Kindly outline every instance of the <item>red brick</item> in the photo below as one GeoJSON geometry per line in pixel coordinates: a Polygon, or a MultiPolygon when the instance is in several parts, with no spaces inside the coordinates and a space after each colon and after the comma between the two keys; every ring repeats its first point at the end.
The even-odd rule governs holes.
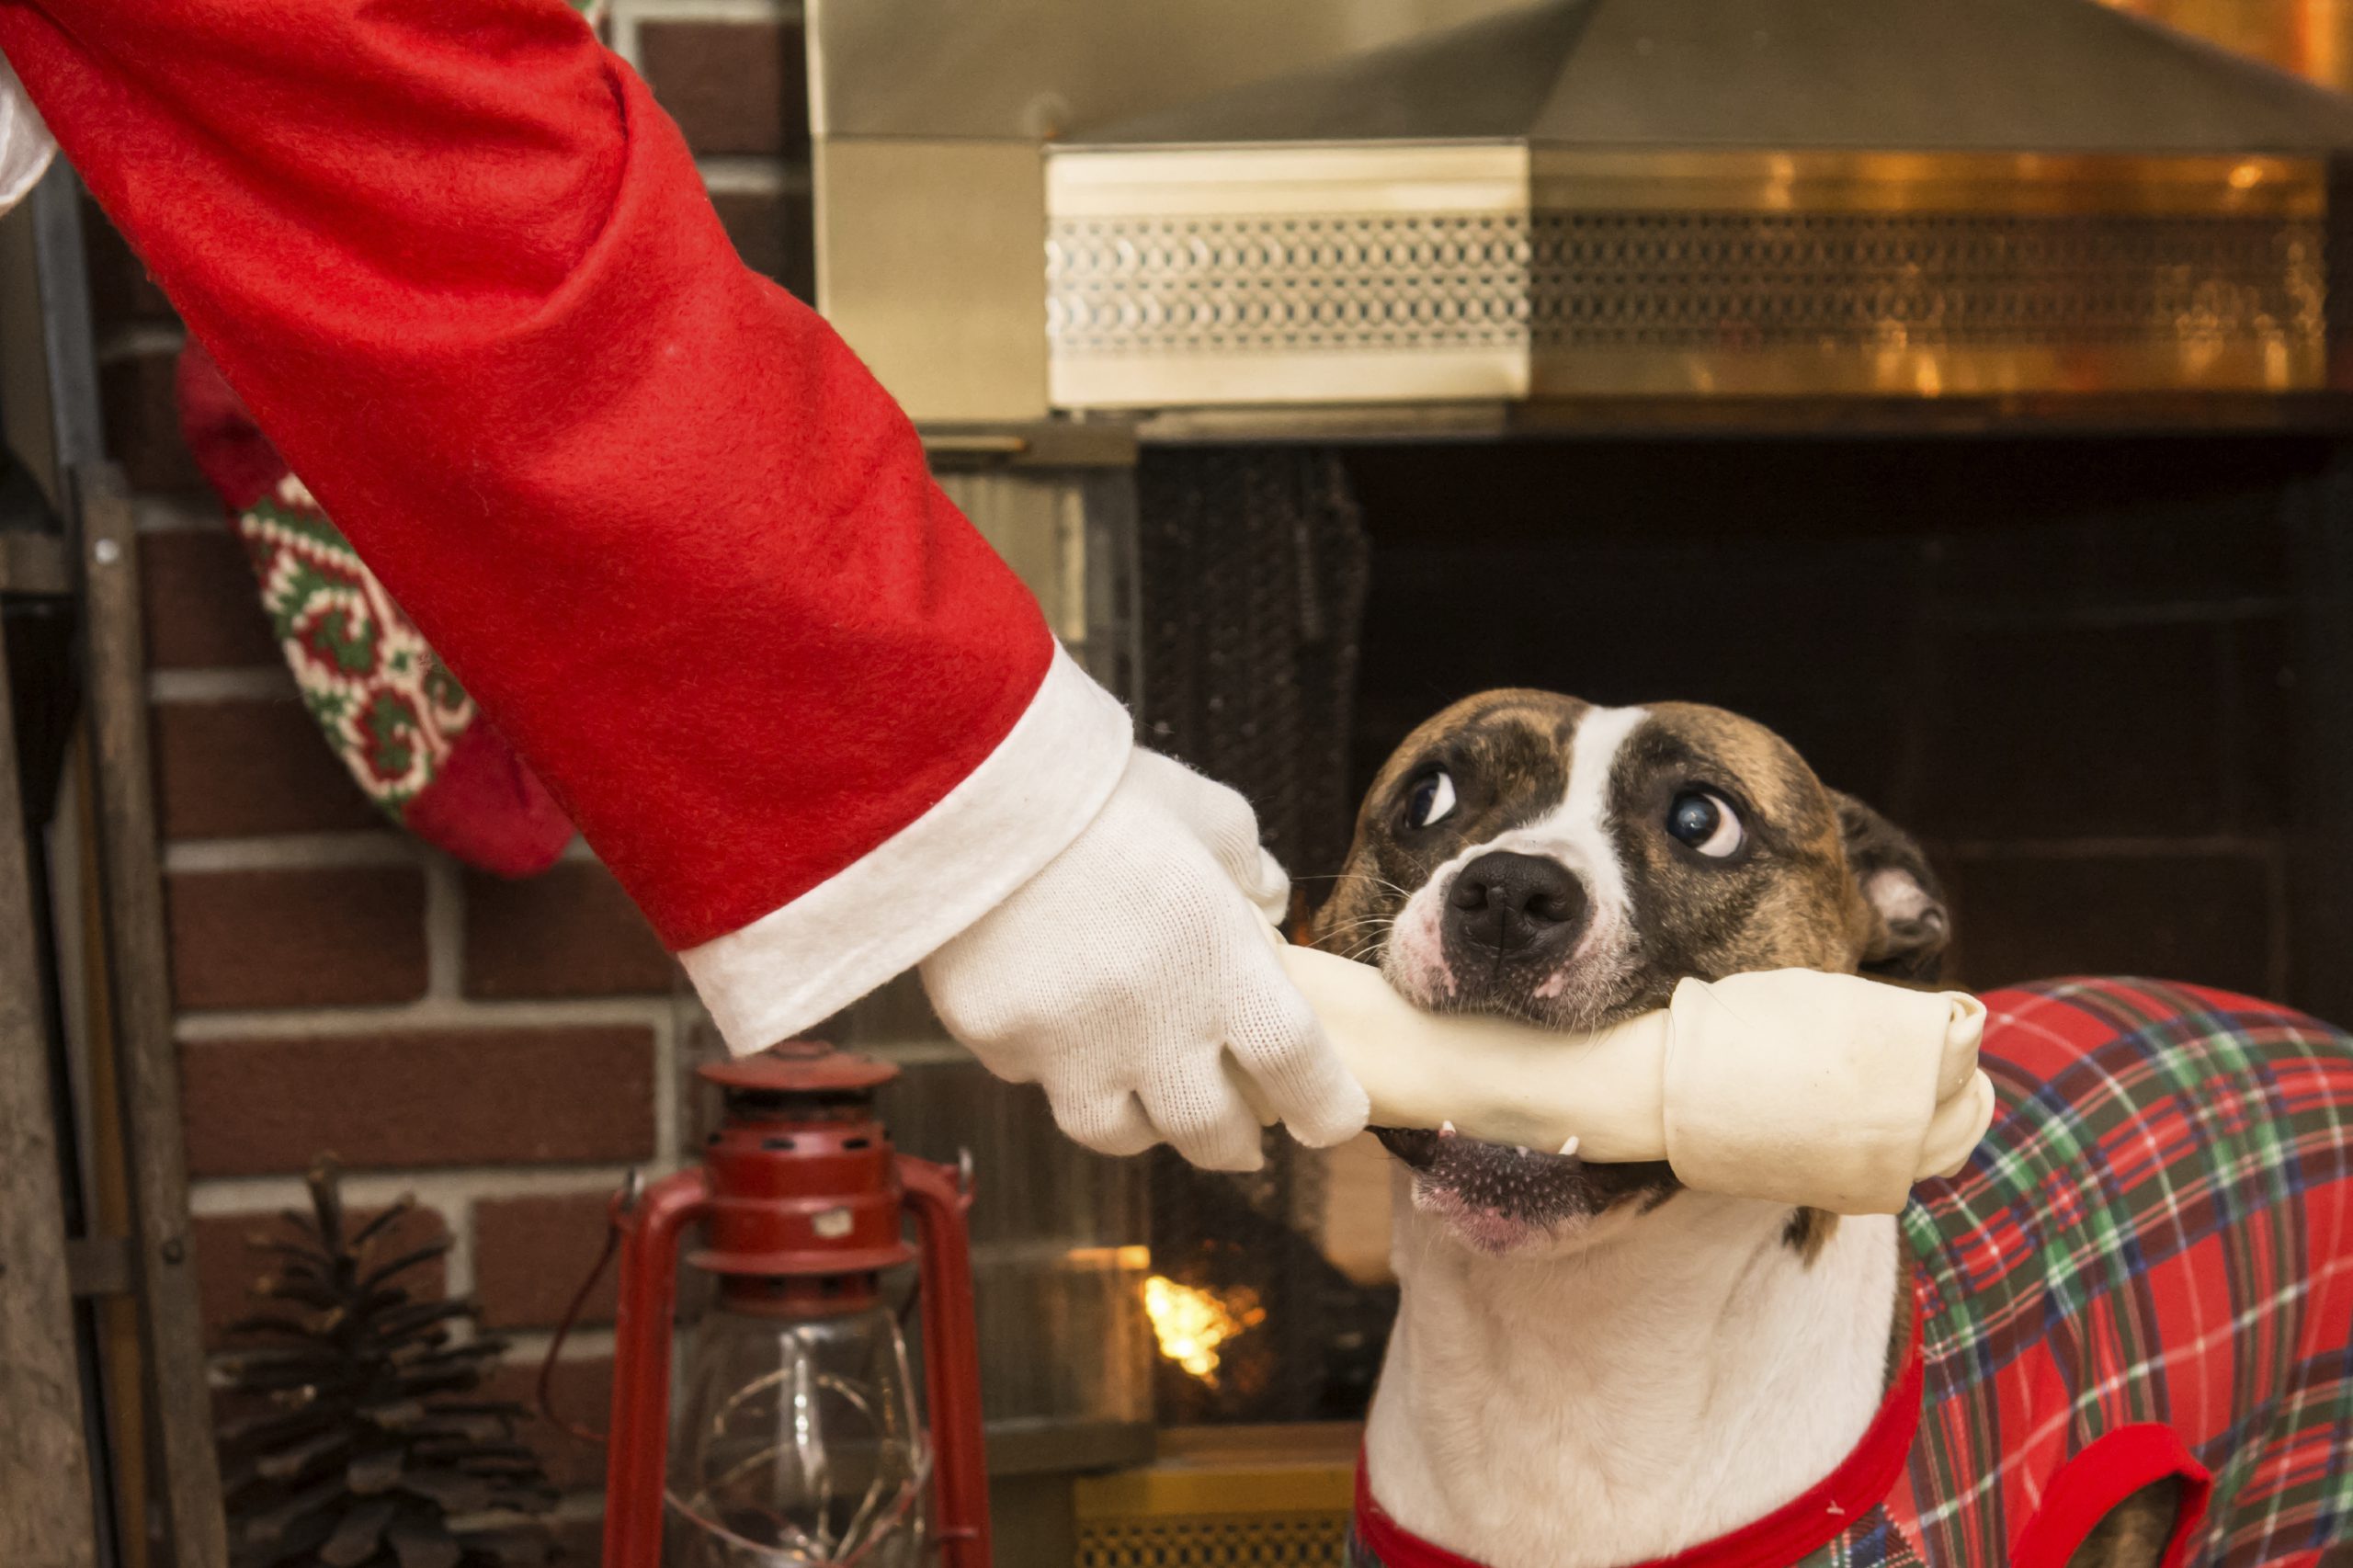
{"type": "MultiPolygon", "coordinates": [[[[537,1382],[540,1362],[536,1355],[524,1361],[501,1365],[485,1381],[486,1398],[516,1402],[530,1414],[518,1426],[517,1437],[539,1452],[555,1487],[565,1492],[601,1490],[604,1479],[605,1449],[574,1436],[539,1415],[537,1382]]],[[[604,1358],[574,1359],[569,1358],[557,1361],[550,1380],[550,1392],[554,1411],[563,1420],[600,1432],[608,1429],[612,1381],[611,1360],[604,1358]]]]}
{"type": "Polygon", "coordinates": [[[166,837],[183,839],[359,829],[383,825],[387,818],[362,792],[301,700],[290,696],[275,699],[164,703],[151,709],[163,829],[166,837]]]}
{"type": "Polygon", "coordinates": [[[811,199],[806,194],[776,194],[724,190],[711,192],[711,202],[745,265],[778,282],[806,302],[814,302],[813,235],[811,199]]]}
{"type": "Polygon", "coordinates": [[[639,57],[644,76],[664,108],[677,121],[691,149],[700,153],[806,153],[809,133],[803,35],[799,26],[767,22],[679,21],[642,23],[638,30],[639,57]]]}
{"type": "Polygon", "coordinates": [[[469,995],[485,998],[561,997],[668,992],[677,980],[676,966],[644,919],[611,875],[599,864],[569,862],[532,878],[510,881],[484,873],[468,874],[464,986],[469,995]]]}
{"type": "Polygon", "coordinates": [[[101,328],[138,322],[171,321],[175,315],[169,301],[119,233],[94,202],[85,198],[81,204],[93,318],[101,328]]]}
{"type": "Polygon", "coordinates": [[[177,530],[141,535],[139,544],[146,651],[150,667],[161,669],[265,666],[280,663],[282,656],[267,616],[260,607],[256,581],[238,540],[225,525],[219,528],[177,530]]]}
{"type": "MultiPolygon", "coordinates": [[[[295,1238],[294,1231],[277,1211],[198,1217],[192,1223],[199,1296],[207,1348],[217,1349],[238,1344],[223,1333],[231,1323],[268,1307],[255,1296],[256,1282],[277,1267],[277,1257],[256,1243],[295,1238]]],[[[387,1230],[380,1241],[370,1243],[372,1256],[381,1264],[448,1235],[445,1221],[437,1210],[419,1207],[387,1230]]],[[[400,1278],[414,1299],[441,1299],[446,1293],[445,1260],[436,1256],[400,1278]]],[[[355,1227],[374,1218],[381,1209],[351,1210],[348,1217],[355,1227]]]]}
{"type": "MultiPolygon", "coordinates": [[[[475,1287],[486,1324],[495,1328],[552,1327],[562,1320],[564,1311],[599,1257],[608,1231],[609,1192],[593,1192],[569,1195],[483,1199],[474,1206],[475,1287]]],[[[585,1303],[576,1323],[585,1324],[610,1324],[615,1311],[615,1277],[610,1261],[585,1303]]]]}
{"type": "Polygon", "coordinates": [[[175,396],[176,355],[167,351],[139,354],[100,367],[101,408],[108,451],[122,466],[133,488],[153,491],[200,491],[203,481],[181,437],[175,396]]]}
{"type": "Polygon", "coordinates": [[[182,1094],[189,1172],[198,1176],[301,1172],[320,1155],[334,1155],[347,1169],[636,1161],[654,1153],[654,1043],[650,1029],[627,1026],[540,1028],[389,1030],[345,1036],[203,1040],[182,1048],[182,1094]]]}
{"type": "Polygon", "coordinates": [[[165,879],[175,999],[183,1008],[246,1008],[395,1003],[421,996],[426,983],[424,877],[414,865],[173,873],[165,879]]]}

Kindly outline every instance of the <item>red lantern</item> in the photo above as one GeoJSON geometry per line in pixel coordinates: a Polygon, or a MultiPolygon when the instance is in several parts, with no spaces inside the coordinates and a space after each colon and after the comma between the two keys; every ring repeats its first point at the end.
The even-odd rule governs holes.
{"type": "Polygon", "coordinates": [[[725,1118],[700,1164],[615,1201],[620,1262],[603,1554],[606,1568],[729,1568],[804,1562],[902,1568],[936,1539],[948,1568],[988,1568],[990,1550],[969,1242],[970,1184],[958,1170],[896,1153],[873,1112],[873,1096],[896,1069],[813,1042],[793,1042],[700,1074],[725,1092],[725,1118]],[[677,1432],[670,1430],[671,1351],[680,1243],[699,1224],[704,1243],[686,1261],[718,1277],[717,1302],[691,1335],[677,1432]],[[928,1432],[918,1419],[900,1324],[880,1291],[881,1271],[917,1258],[928,1432]],[[921,1252],[904,1240],[902,1221],[912,1210],[921,1252]]]}

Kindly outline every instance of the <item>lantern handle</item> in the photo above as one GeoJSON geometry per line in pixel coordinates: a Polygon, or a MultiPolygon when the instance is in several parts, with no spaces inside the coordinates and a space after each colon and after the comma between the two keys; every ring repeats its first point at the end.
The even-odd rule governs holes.
{"type": "Polygon", "coordinates": [[[614,1334],[614,1385],[607,1451],[603,1562],[607,1568],[660,1568],[670,1381],[669,1350],[675,1322],[677,1256],[683,1232],[704,1216],[711,1199],[709,1175],[701,1166],[675,1172],[637,1193],[628,1187],[616,1197],[613,1217],[620,1240],[614,1334]]]}
{"type": "Polygon", "coordinates": [[[591,1270],[574,1293],[554,1331],[540,1366],[536,1385],[536,1405],[542,1418],[578,1440],[602,1447],[607,1440],[605,1433],[560,1415],[554,1408],[551,1383],[558,1358],[586,1302],[617,1254],[622,1236],[621,1219],[634,1210],[646,1187],[642,1168],[632,1165],[609,1205],[605,1243],[591,1270]]]}
{"type": "Polygon", "coordinates": [[[970,1238],[964,1217],[973,1202],[968,1153],[954,1168],[902,1154],[895,1159],[904,1199],[916,1219],[921,1249],[919,1286],[938,1528],[943,1568],[989,1568],[991,1541],[970,1238]]]}

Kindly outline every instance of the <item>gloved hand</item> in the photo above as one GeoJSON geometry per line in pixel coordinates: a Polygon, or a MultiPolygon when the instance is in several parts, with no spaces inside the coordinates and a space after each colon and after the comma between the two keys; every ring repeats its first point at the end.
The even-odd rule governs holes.
{"type": "Polygon", "coordinates": [[[1266,926],[1283,913],[1289,880],[1258,843],[1255,814],[1241,796],[1160,755],[1138,748],[1100,813],[1067,848],[996,909],[923,962],[920,976],[944,1025],[1000,1077],[1042,1084],[1063,1131],[1092,1149],[1125,1155],[1165,1140],[1195,1165],[1245,1171],[1261,1165],[1260,1123],[1222,1063],[1228,1051],[1257,1096],[1308,1146],[1329,1146],[1360,1131],[1370,1111],[1366,1095],[1343,1067],[1309,1006],[1285,975],[1266,926]]]}

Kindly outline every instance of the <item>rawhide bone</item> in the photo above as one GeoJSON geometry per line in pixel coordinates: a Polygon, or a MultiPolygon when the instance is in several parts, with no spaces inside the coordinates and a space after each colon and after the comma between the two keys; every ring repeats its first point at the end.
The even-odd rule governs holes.
{"type": "Polygon", "coordinates": [[[1466,1135],[1552,1153],[1574,1137],[1581,1158],[1609,1163],[1664,1159],[1690,1188],[1856,1214],[1900,1212],[1915,1181],[1956,1173],[1986,1130],[1995,1106],[1991,1083],[1976,1064],[1985,1007],[1967,993],[1915,991],[1863,978],[1796,969],[1743,974],[1712,983],[1683,980],[1666,1007],[1591,1033],[1555,1031],[1492,1017],[1432,1015],[1399,997],[1377,970],[1320,950],[1284,945],[1281,959],[1371,1103],[1374,1124],[1433,1129],[1448,1121],[1466,1135]]]}

